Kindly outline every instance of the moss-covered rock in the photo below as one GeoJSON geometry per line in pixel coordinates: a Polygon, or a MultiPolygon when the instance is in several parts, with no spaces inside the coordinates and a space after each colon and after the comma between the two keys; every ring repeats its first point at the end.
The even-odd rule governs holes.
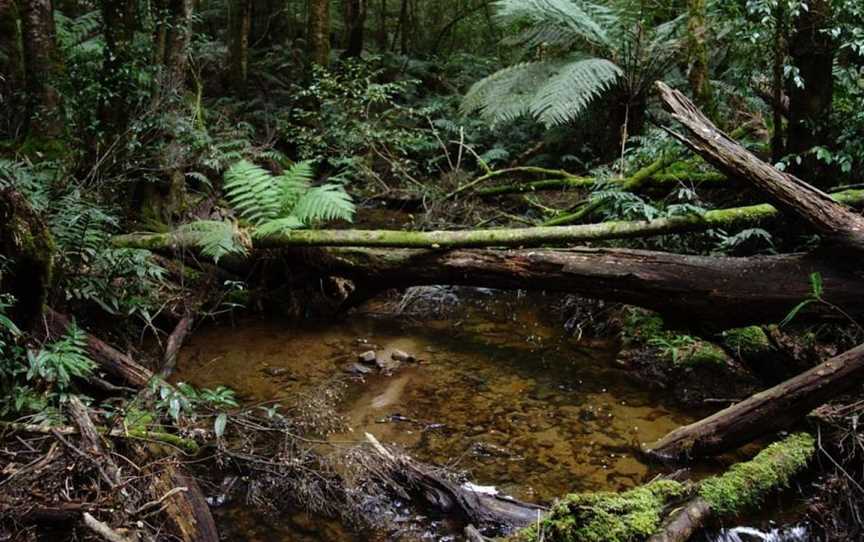
{"type": "Polygon", "coordinates": [[[653,340],[665,335],[665,325],[663,319],[656,313],[644,309],[633,307],[627,307],[624,311],[621,326],[620,337],[625,345],[631,345],[646,344],[653,340]]]}
{"type": "Polygon", "coordinates": [[[691,368],[706,367],[725,367],[729,361],[729,357],[723,349],[716,345],[709,342],[691,338],[692,342],[687,346],[676,349],[673,360],[675,364],[681,367],[691,368]]]}
{"type": "Polygon", "coordinates": [[[542,540],[546,542],[629,542],[645,539],[657,530],[662,520],[663,510],[670,501],[683,495],[686,489],[683,484],[669,480],[659,480],[622,493],[610,493],[606,492],[571,494],[557,503],[543,520],[517,534],[513,539],[520,542],[533,542],[542,540]]]}
{"type": "Polygon", "coordinates": [[[710,478],[702,482],[699,492],[701,497],[707,501],[715,513],[721,515],[735,515],[758,505],[769,492],[787,486],[792,477],[805,468],[815,452],[815,439],[810,434],[800,433],[788,437],[784,440],[771,445],[757,455],[753,460],[735,465],[721,476],[710,478]]]}
{"type": "Polygon", "coordinates": [[[746,360],[766,354],[770,354],[774,349],[772,342],[763,328],[759,326],[752,326],[744,328],[740,328],[728,330],[722,333],[723,345],[732,353],[742,359],[746,360]]]}

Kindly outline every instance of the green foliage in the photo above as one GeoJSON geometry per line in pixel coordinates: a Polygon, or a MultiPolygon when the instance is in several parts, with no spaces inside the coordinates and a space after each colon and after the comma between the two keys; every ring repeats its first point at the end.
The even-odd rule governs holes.
{"type": "MultiPolygon", "coordinates": [[[[312,226],[321,222],[336,220],[353,221],[355,207],[350,197],[341,185],[329,184],[311,187],[314,172],[310,162],[301,162],[293,165],[281,175],[274,176],[264,169],[243,159],[229,168],[225,175],[226,198],[239,216],[254,227],[253,236],[262,238],[286,231],[312,226]]],[[[199,221],[179,227],[178,233],[193,237],[204,253],[217,261],[229,253],[246,254],[248,243],[244,243],[242,232],[229,222],[213,221],[199,221]]]]}
{"type": "Polygon", "coordinates": [[[31,381],[39,379],[46,383],[55,384],[55,391],[65,392],[71,383],[72,378],[85,378],[91,375],[96,366],[86,352],[87,342],[85,333],[76,326],[73,322],[69,327],[65,336],[56,342],[48,344],[36,352],[28,352],[29,371],[26,378],[31,381]]]}
{"type": "Polygon", "coordinates": [[[802,310],[812,303],[820,303],[825,301],[822,298],[824,289],[821,274],[817,272],[811,274],[810,277],[811,292],[809,297],[805,299],[798,304],[789,312],[780,325],[783,326],[788,325],[800,312],[802,310]]]}
{"type": "Polygon", "coordinates": [[[529,54],[534,55],[538,49],[542,50],[542,58],[513,65],[477,82],[464,97],[463,110],[467,113],[478,111],[491,122],[506,121],[528,113],[548,127],[567,123],[579,117],[596,99],[614,88],[620,88],[632,99],[645,93],[648,82],[662,76],[677,47],[672,35],[676,24],[658,25],[646,37],[645,22],[625,9],[617,9],[581,0],[501,0],[495,3],[499,19],[519,30],[508,44],[520,46],[529,54]]]}
{"type": "Polygon", "coordinates": [[[656,531],[661,524],[664,510],[672,500],[684,495],[685,487],[678,482],[670,480],[660,480],[620,493],[584,493],[568,495],[552,507],[551,511],[536,524],[518,533],[515,538],[522,542],[632,542],[645,539],[656,531]]]}

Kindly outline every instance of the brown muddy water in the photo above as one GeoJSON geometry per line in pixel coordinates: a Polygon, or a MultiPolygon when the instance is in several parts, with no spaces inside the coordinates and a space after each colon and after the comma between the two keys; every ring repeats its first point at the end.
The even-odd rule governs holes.
{"type": "MultiPolygon", "coordinates": [[[[362,352],[373,349],[388,360],[393,349],[414,354],[421,361],[396,368],[391,375],[375,374],[352,380],[339,410],[350,430],[332,437],[341,442],[361,441],[367,431],[384,443],[399,445],[417,459],[467,471],[475,484],[494,486],[500,491],[524,500],[546,503],[571,491],[623,490],[645,482],[659,473],[634,455],[637,447],[705,414],[677,406],[615,364],[616,345],[601,341],[581,341],[564,334],[557,296],[443,289],[423,293],[455,308],[440,316],[416,317],[387,310],[322,321],[251,320],[199,329],[182,352],[176,379],[202,387],[231,386],[244,401],[289,400],[338,374],[362,352]]],[[[279,518],[265,518],[237,504],[218,511],[221,527],[230,541],[352,540],[337,524],[313,520],[303,514],[287,514],[279,518]]]]}

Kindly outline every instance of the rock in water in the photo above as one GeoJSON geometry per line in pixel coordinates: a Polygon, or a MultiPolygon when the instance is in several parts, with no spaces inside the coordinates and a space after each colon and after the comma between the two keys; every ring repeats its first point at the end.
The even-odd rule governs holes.
{"type": "Polygon", "coordinates": [[[401,362],[416,362],[416,357],[408,353],[401,350],[394,350],[391,354],[391,359],[401,362]]]}
{"type": "Polygon", "coordinates": [[[370,350],[359,355],[358,360],[363,363],[370,364],[375,364],[377,357],[375,350],[370,350]]]}
{"type": "Polygon", "coordinates": [[[349,363],[343,368],[344,372],[354,375],[364,375],[368,374],[373,370],[368,367],[357,363],[349,363]]]}

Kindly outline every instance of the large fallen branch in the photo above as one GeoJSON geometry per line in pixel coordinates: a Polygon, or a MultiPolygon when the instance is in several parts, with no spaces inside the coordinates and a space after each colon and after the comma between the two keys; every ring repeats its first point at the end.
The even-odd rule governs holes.
{"type": "MultiPolygon", "coordinates": [[[[601,184],[600,179],[577,177],[561,177],[492,187],[475,190],[475,194],[480,197],[491,197],[509,194],[528,193],[547,190],[587,189],[601,184]]],[[[647,181],[652,185],[666,186],[679,184],[686,185],[728,186],[728,179],[724,174],[704,172],[686,174],[676,173],[658,173],[651,176],[647,181]]],[[[608,181],[615,184],[621,180],[614,180],[608,181]]]]}
{"type": "Polygon", "coordinates": [[[762,392],[704,419],[673,431],[654,444],[647,450],[649,454],[663,458],[674,458],[712,455],[728,451],[757,438],[794,425],[811,411],[825,402],[860,384],[864,378],[864,344],[827,361],[789,380],[762,392]]]}
{"type": "MultiPolygon", "coordinates": [[[[755,225],[777,217],[779,212],[771,205],[763,204],[727,209],[712,210],[701,214],[694,214],[644,221],[619,221],[571,226],[450,231],[346,230],[296,230],[254,240],[254,248],[266,249],[308,246],[346,247],[443,248],[528,247],[575,244],[593,241],[637,238],[702,231],[714,228],[728,229],[755,225]]],[[[115,237],[112,242],[116,247],[161,250],[176,248],[195,248],[197,240],[194,236],[172,233],[158,234],[129,234],[115,237]]],[[[849,190],[832,195],[836,201],[845,205],[861,205],[864,201],[864,190],[849,190]]]]}
{"type": "Polygon", "coordinates": [[[675,119],[687,129],[688,137],[675,136],[707,161],[731,177],[739,178],[753,185],[772,200],[782,212],[798,217],[829,240],[839,245],[864,252],[864,218],[849,211],[824,192],[787,173],[783,172],[764,162],[717,128],[686,96],[661,82],[656,83],[666,107],[675,119]]]}
{"type": "MultiPolygon", "coordinates": [[[[729,327],[780,320],[796,305],[811,294],[810,274],[821,273],[825,299],[851,314],[864,314],[864,284],[859,270],[835,265],[815,255],[760,256],[747,258],[690,256],[647,251],[615,249],[526,250],[456,250],[452,251],[344,248],[323,250],[309,250],[290,256],[296,261],[304,260],[320,272],[353,279],[358,287],[356,295],[363,296],[385,289],[424,285],[449,284],[504,289],[529,289],[570,293],[592,298],[621,302],[657,310],[674,322],[710,322],[729,327]]],[[[811,304],[800,317],[837,316],[830,308],[823,304],[811,304]]]]}

